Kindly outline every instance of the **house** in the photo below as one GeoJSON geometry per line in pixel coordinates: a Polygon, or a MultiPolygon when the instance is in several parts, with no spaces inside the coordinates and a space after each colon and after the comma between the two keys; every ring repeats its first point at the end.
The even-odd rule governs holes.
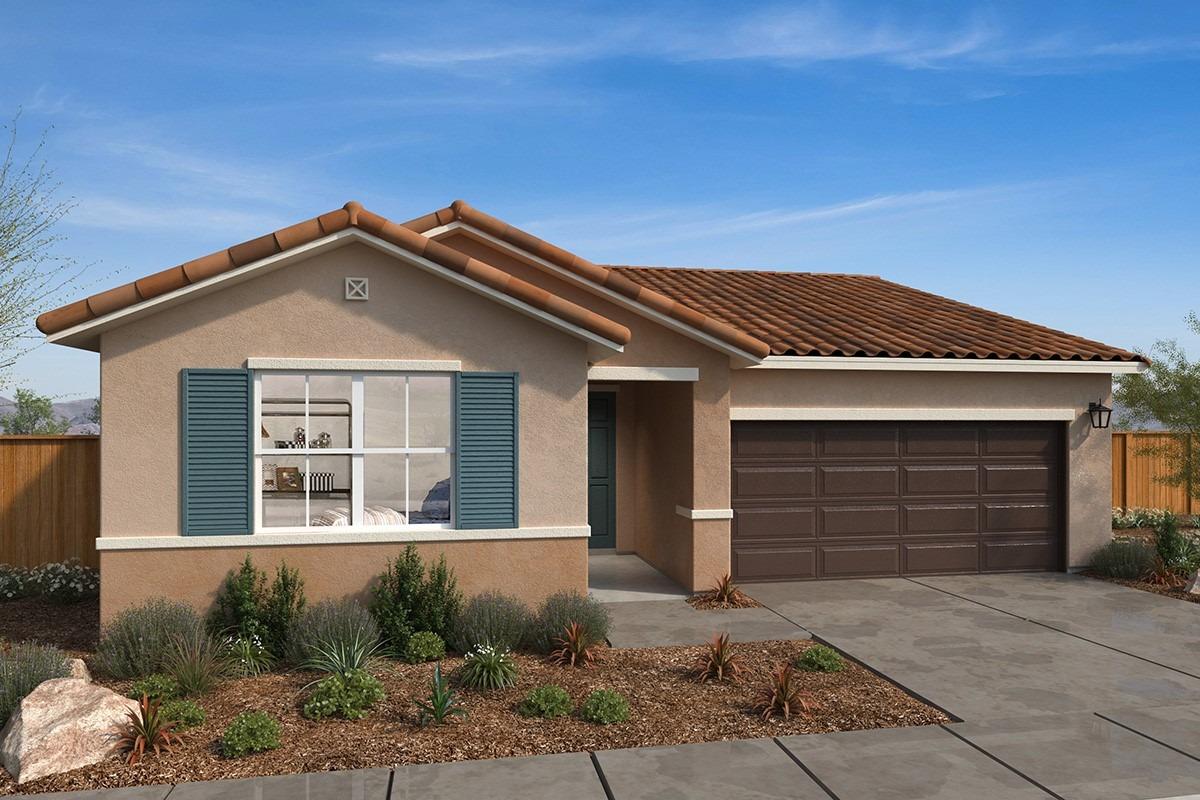
{"type": "Polygon", "coordinates": [[[740,581],[1049,570],[1081,566],[1109,535],[1110,434],[1090,421],[1089,403],[1110,404],[1111,375],[1145,368],[1136,354],[865,275],[600,266],[460,202],[401,224],[350,202],[345,207],[46,313],[36,322],[50,342],[100,353],[103,403],[101,553],[103,616],[157,594],[209,603],[221,579],[249,551],[263,567],[283,559],[303,572],[311,597],[358,594],[406,542],[428,557],[444,553],[467,593],[495,587],[533,601],[556,590],[587,588],[589,548],[634,552],[688,589],[704,588],[728,570],[740,581]]]}

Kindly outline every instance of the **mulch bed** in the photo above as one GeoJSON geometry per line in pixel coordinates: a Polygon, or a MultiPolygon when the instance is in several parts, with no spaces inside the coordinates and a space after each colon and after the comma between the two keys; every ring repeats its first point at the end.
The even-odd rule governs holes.
{"type": "Polygon", "coordinates": [[[99,599],[93,599],[73,604],[54,603],[40,597],[32,597],[0,602],[0,637],[9,642],[32,641],[59,647],[73,656],[82,657],[95,650],[99,629],[99,599]]]}
{"type": "Polygon", "coordinates": [[[761,608],[762,604],[740,590],[738,590],[729,601],[721,601],[717,599],[718,593],[714,591],[710,591],[696,594],[687,598],[687,603],[698,610],[722,610],[742,608],[761,608]]]}
{"type": "Polygon", "coordinates": [[[1088,577],[1112,583],[1193,603],[1200,603],[1200,595],[1190,593],[1185,591],[1180,587],[1171,588],[1141,580],[1129,580],[1105,576],[1091,571],[1084,571],[1082,574],[1088,577]]]}
{"type": "MultiPolygon", "coordinates": [[[[869,728],[935,724],[949,721],[945,715],[850,661],[840,673],[801,673],[803,684],[820,706],[809,715],[764,721],[750,710],[769,672],[813,644],[802,640],[734,644],[746,668],[738,684],[700,684],[688,674],[704,647],[611,649],[594,669],[574,669],[555,666],[536,656],[517,655],[521,675],[515,688],[489,693],[459,691],[469,715],[441,727],[419,728],[413,700],[426,696],[433,665],[381,664],[374,670],[386,688],[388,698],[363,721],[308,721],[299,713],[305,686],[317,675],[289,673],[226,681],[198,701],[209,715],[204,725],[186,732],[183,746],[130,768],[117,759],[21,786],[22,792],[45,792],[213,779],[661,745],[869,728]],[[630,721],[603,727],[572,717],[549,720],[523,718],[514,709],[531,688],[548,683],[561,684],[578,704],[595,688],[614,688],[630,700],[630,721]],[[237,712],[262,709],[282,721],[282,748],[230,761],[220,757],[218,743],[221,733],[237,712]]],[[[0,771],[0,795],[17,792],[10,777],[0,771]]],[[[442,668],[450,675],[462,662],[457,658],[446,658],[442,668]]],[[[113,682],[110,686],[121,691],[129,684],[113,682]]]]}

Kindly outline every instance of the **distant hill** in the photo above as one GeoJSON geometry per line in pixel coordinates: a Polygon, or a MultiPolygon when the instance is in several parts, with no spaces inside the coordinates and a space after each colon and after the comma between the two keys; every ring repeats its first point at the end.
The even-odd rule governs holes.
{"type": "MultiPolygon", "coordinates": [[[[100,430],[99,426],[88,419],[88,415],[96,402],[96,398],[87,398],[52,403],[55,417],[71,422],[71,427],[67,432],[73,434],[98,434],[100,430]]],[[[0,396],[0,416],[9,415],[15,411],[15,403],[12,399],[0,396]]]]}

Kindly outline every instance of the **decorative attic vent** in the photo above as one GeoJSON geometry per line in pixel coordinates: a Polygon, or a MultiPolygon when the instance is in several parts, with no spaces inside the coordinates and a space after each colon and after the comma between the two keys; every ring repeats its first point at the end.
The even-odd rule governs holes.
{"type": "Polygon", "coordinates": [[[349,301],[364,301],[368,300],[369,292],[368,278],[362,277],[345,277],[345,299],[349,301]]]}

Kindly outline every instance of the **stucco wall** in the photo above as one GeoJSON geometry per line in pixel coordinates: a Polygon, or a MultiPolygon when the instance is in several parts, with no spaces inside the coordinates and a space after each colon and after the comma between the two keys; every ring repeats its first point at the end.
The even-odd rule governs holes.
{"type": "Polygon", "coordinates": [[[1100,399],[1111,402],[1111,377],[1105,374],[1064,375],[1060,374],[972,373],[780,370],[752,369],[733,372],[730,395],[731,407],[882,408],[915,408],[978,409],[997,408],[1045,409],[1072,408],[1076,413],[1074,421],[1066,424],[1067,470],[1067,556],[1069,567],[1086,566],[1093,551],[1111,537],[1111,435],[1109,429],[1092,429],[1087,413],[1088,402],[1100,399]]]}
{"type": "MultiPolygon", "coordinates": [[[[258,567],[272,573],[281,561],[300,571],[309,601],[350,597],[366,601],[369,583],[384,570],[386,561],[402,553],[403,544],[356,544],[338,545],[238,548],[210,547],[162,550],[110,551],[101,552],[101,619],[108,620],[118,611],[161,595],[193,604],[202,612],[210,606],[226,574],[249,553],[258,567]]],[[[459,587],[468,597],[486,589],[500,589],[534,605],[553,592],[584,589],[587,584],[587,559],[586,538],[564,539],[417,543],[416,547],[428,565],[444,553],[458,580],[459,587]]]]}
{"type": "Polygon", "coordinates": [[[101,340],[101,372],[105,434],[101,454],[101,537],[179,535],[179,413],[180,371],[188,367],[242,367],[248,357],[460,359],[464,370],[520,372],[520,522],[522,526],[577,526],[586,524],[586,347],[582,341],[362,244],[352,244],[104,333],[101,340]],[[371,297],[366,303],[343,300],[344,276],[369,277],[371,297]]]}

